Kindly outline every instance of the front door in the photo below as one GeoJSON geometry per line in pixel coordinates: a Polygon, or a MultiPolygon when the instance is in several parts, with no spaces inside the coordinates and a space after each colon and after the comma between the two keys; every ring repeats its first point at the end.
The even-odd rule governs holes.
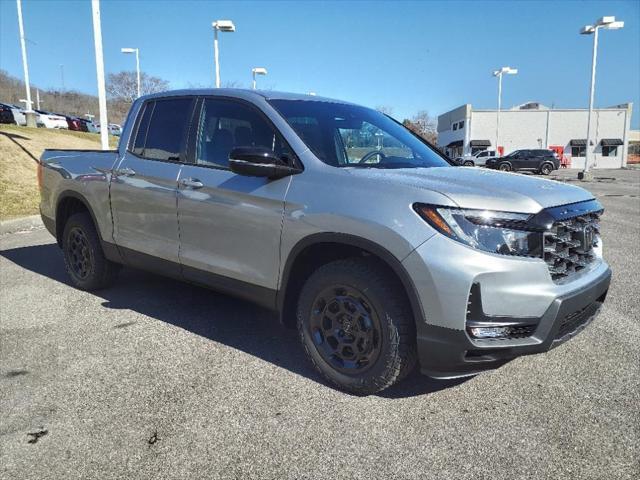
{"type": "Polygon", "coordinates": [[[264,178],[243,176],[233,173],[228,166],[229,154],[234,147],[260,146],[269,148],[280,156],[293,160],[293,153],[276,130],[256,108],[237,100],[214,98],[205,98],[202,102],[194,136],[193,163],[182,167],[178,183],[178,217],[180,233],[180,259],[185,277],[197,282],[212,285],[240,296],[249,296],[254,300],[268,302],[270,293],[277,288],[280,240],[284,210],[284,200],[290,177],[274,180],[264,178]]]}
{"type": "Polygon", "coordinates": [[[114,224],[114,240],[122,250],[128,264],[156,270],[159,264],[165,264],[173,270],[165,273],[179,273],[177,209],[177,183],[182,163],[186,134],[191,116],[194,100],[187,98],[152,100],[142,106],[134,133],[134,140],[115,170],[110,193],[114,224]]]}

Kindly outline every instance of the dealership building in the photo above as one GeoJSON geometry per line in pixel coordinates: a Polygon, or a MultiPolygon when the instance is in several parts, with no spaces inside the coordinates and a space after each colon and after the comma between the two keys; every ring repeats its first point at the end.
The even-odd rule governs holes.
{"type": "MultiPolygon", "coordinates": [[[[474,110],[470,103],[438,116],[438,147],[452,158],[463,155],[472,154],[480,150],[496,150],[505,155],[514,150],[548,148],[556,151],[561,156],[564,165],[570,168],[583,168],[585,163],[588,109],[568,109],[550,108],[535,102],[529,102],[507,110],[500,110],[498,149],[496,141],[497,110],[474,110]]],[[[591,147],[596,152],[591,162],[595,168],[619,168],[627,165],[632,104],[628,103],[607,108],[594,109],[592,120],[591,147]]]]}

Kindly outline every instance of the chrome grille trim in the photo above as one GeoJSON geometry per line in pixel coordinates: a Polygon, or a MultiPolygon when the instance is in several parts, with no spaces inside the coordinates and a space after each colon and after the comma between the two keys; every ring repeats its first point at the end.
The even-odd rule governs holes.
{"type": "Polygon", "coordinates": [[[553,282],[561,282],[590,266],[596,259],[594,248],[600,243],[600,219],[602,210],[587,213],[583,213],[574,217],[553,222],[552,226],[543,235],[543,257],[548,266],[553,282]]]}

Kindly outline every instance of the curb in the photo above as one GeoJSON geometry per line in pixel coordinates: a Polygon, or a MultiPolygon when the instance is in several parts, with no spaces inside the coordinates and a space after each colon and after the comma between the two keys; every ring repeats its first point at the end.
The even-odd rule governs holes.
{"type": "Polygon", "coordinates": [[[32,216],[24,217],[0,222],[0,235],[10,234],[23,231],[38,230],[44,227],[40,215],[34,215],[32,216]]]}

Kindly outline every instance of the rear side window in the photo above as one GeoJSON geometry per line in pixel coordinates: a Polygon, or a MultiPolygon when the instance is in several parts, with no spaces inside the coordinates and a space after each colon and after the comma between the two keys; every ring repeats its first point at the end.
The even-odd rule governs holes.
{"type": "Polygon", "coordinates": [[[134,153],[145,158],[164,161],[179,161],[181,153],[184,149],[185,140],[193,105],[193,99],[186,98],[160,100],[147,104],[139,125],[134,146],[134,153]]]}

